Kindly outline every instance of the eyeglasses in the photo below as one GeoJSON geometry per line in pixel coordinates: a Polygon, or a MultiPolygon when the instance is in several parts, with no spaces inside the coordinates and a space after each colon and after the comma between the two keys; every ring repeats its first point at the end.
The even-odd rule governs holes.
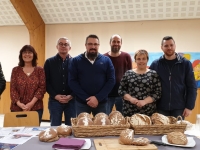
{"type": "Polygon", "coordinates": [[[95,46],[96,47],[100,45],[97,43],[87,43],[88,46],[95,46]]]}
{"type": "Polygon", "coordinates": [[[61,47],[65,46],[66,47],[70,45],[67,43],[59,43],[59,46],[63,46],[61,47]]]}

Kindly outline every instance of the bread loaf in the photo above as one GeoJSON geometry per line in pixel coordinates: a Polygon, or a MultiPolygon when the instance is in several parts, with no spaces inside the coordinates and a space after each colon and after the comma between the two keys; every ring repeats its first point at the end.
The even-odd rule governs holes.
{"type": "Polygon", "coordinates": [[[57,134],[57,130],[53,128],[49,128],[45,129],[45,130],[40,132],[39,135],[39,140],[43,142],[50,142],[57,141],[59,138],[57,134]]]}
{"type": "Polygon", "coordinates": [[[148,138],[140,137],[138,138],[134,138],[132,144],[138,146],[144,146],[149,144],[150,142],[148,138]]]}
{"type": "Polygon", "coordinates": [[[184,133],[178,132],[172,132],[167,134],[167,139],[169,143],[173,144],[182,145],[186,145],[188,141],[186,135],[184,133]]]}
{"type": "Polygon", "coordinates": [[[95,117],[94,121],[94,125],[104,125],[102,126],[106,125],[110,125],[111,124],[109,119],[107,118],[109,117],[103,116],[105,117],[101,116],[96,116],[98,117],[95,117]]]}
{"type": "Polygon", "coordinates": [[[109,115],[109,119],[113,116],[111,115],[117,114],[122,115],[120,116],[124,116],[120,113],[122,112],[116,111],[112,111],[109,115]]]}
{"type": "Polygon", "coordinates": [[[132,115],[130,119],[130,123],[133,125],[151,125],[152,124],[151,121],[150,117],[146,115],[142,114],[135,114],[133,115],[132,115]]]}
{"type": "Polygon", "coordinates": [[[79,114],[77,118],[77,120],[83,117],[87,117],[91,119],[92,119],[92,117],[89,113],[85,112],[83,112],[79,114]]]}
{"type": "Polygon", "coordinates": [[[125,129],[127,130],[124,130],[120,133],[119,140],[118,140],[120,144],[127,145],[131,145],[133,141],[134,135],[134,130],[130,129],[125,129]]]}
{"type": "Polygon", "coordinates": [[[56,128],[58,136],[61,137],[66,137],[71,135],[72,131],[72,130],[71,126],[64,125],[60,125],[62,126],[59,126],[56,128]]]}
{"type": "Polygon", "coordinates": [[[170,124],[170,121],[168,117],[158,113],[154,113],[153,115],[152,113],[151,119],[153,124],[156,125],[165,125],[170,124]]]}
{"type": "Polygon", "coordinates": [[[100,117],[104,118],[104,117],[108,118],[108,115],[104,113],[99,113],[95,115],[95,118],[99,118],[100,117]]]}
{"type": "Polygon", "coordinates": [[[114,113],[114,114],[110,116],[110,121],[111,125],[121,125],[125,124],[125,119],[122,115],[118,113],[114,113]]]}
{"type": "Polygon", "coordinates": [[[86,126],[93,125],[93,122],[90,118],[86,117],[80,117],[82,118],[78,119],[77,124],[78,126],[83,125],[81,126],[86,126]]]}

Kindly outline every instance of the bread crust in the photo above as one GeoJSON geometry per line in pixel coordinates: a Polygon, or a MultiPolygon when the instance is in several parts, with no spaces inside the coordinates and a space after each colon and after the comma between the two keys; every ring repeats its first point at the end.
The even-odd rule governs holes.
{"type": "Polygon", "coordinates": [[[71,126],[66,125],[62,124],[64,125],[59,126],[56,128],[58,136],[59,137],[66,137],[71,135],[72,131],[72,130],[71,126]]]}
{"type": "Polygon", "coordinates": [[[50,142],[57,141],[59,138],[57,134],[57,130],[53,128],[49,128],[45,129],[45,130],[40,132],[39,135],[39,140],[43,142],[50,142]]]}
{"type": "Polygon", "coordinates": [[[127,145],[131,145],[133,141],[134,135],[134,130],[130,129],[125,129],[127,130],[123,130],[120,134],[118,141],[120,144],[127,145]]]}
{"type": "Polygon", "coordinates": [[[167,134],[167,139],[169,143],[173,144],[182,145],[186,145],[188,141],[186,135],[184,133],[180,132],[172,132],[167,134]]]}
{"type": "Polygon", "coordinates": [[[153,115],[152,113],[151,119],[153,124],[156,125],[165,125],[170,124],[170,119],[168,117],[158,113],[154,113],[153,115]]]}
{"type": "Polygon", "coordinates": [[[93,123],[92,119],[91,119],[87,117],[80,117],[82,118],[78,119],[77,124],[79,126],[86,126],[93,125],[93,123]]]}

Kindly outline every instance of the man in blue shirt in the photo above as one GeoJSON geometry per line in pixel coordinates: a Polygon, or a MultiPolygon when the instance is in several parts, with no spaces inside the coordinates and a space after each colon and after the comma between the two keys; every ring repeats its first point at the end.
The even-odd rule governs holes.
{"type": "Polygon", "coordinates": [[[65,37],[63,37],[58,39],[57,45],[58,53],[54,56],[46,60],[44,66],[46,78],[46,86],[47,92],[49,95],[49,100],[48,107],[50,114],[51,127],[52,126],[57,126],[61,125],[62,121],[62,115],[64,111],[65,120],[65,124],[67,125],[71,125],[70,117],[71,118],[72,116],[72,118],[76,117],[75,100],[73,97],[72,92],[69,87],[68,80],[68,67],[70,63],[71,59],[71,56],[67,53],[69,52],[71,48],[71,44],[70,40],[65,37]]]}
{"type": "Polygon", "coordinates": [[[70,66],[69,77],[69,85],[76,97],[77,115],[83,112],[91,113],[92,111],[93,115],[95,115],[100,112],[102,112],[106,113],[107,111],[107,98],[115,83],[115,74],[113,65],[111,61],[108,57],[98,53],[99,45],[99,38],[95,35],[89,35],[86,39],[85,46],[87,51],[73,58],[70,66]]]}
{"type": "Polygon", "coordinates": [[[161,48],[164,53],[164,55],[160,57],[160,58],[153,61],[149,68],[156,71],[158,74],[160,78],[162,86],[162,94],[161,99],[157,101],[157,112],[167,116],[172,116],[176,117],[180,115],[184,118],[184,117],[188,117],[192,113],[193,107],[194,109],[197,93],[197,89],[196,85],[192,66],[191,62],[175,52],[176,46],[174,39],[171,36],[167,36],[162,39],[161,46],[161,48]]]}

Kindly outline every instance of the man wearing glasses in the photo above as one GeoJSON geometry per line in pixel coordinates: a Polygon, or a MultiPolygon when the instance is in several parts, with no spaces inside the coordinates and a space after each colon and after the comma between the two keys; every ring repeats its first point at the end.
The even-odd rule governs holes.
{"type": "Polygon", "coordinates": [[[108,57],[98,53],[99,45],[99,38],[95,35],[89,35],[86,39],[85,46],[87,51],[73,58],[69,70],[70,68],[69,75],[69,85],[72,90],[76,96],[76,101],[77,115],[83,112],[91,113],[92,112],[94,116],[95,115],[100,112],[102,112],[106,113],[107,111],[107,98],[109,93],[112,89],[115,83],[115,77],[114,68],[111,61],[108,57]]]}
{"type": "Polygon", "coordinates": [[[46,78],[46,88],[47,92],[49,95],[49,100],[48,107],[50,114],[51,127],[52,126],[57,126],[61,125],[62,121],[62,115],[64,111],[65,120],[65,124],[67,125],[71,125],[70,117],[71,118],[72,118],[76,117],[75,100],[69,87],[68,80],[68,67],[70,63],[71,59],[71,56],[67,53],[69,52],[71,48],[71,44],[70,40],[65,37],[61,37],[63,38],[59,38],[57,44],[56,48],[58,49],[58,53],[54,56],[46,60],[44,66],[46,78]]]}
{"type": "Polygon", "coordinates": [[[2,70],[1,63],[0,64],[0,97],[1,95],[5,89],[6,85],[6,81],[2,70]]]}

